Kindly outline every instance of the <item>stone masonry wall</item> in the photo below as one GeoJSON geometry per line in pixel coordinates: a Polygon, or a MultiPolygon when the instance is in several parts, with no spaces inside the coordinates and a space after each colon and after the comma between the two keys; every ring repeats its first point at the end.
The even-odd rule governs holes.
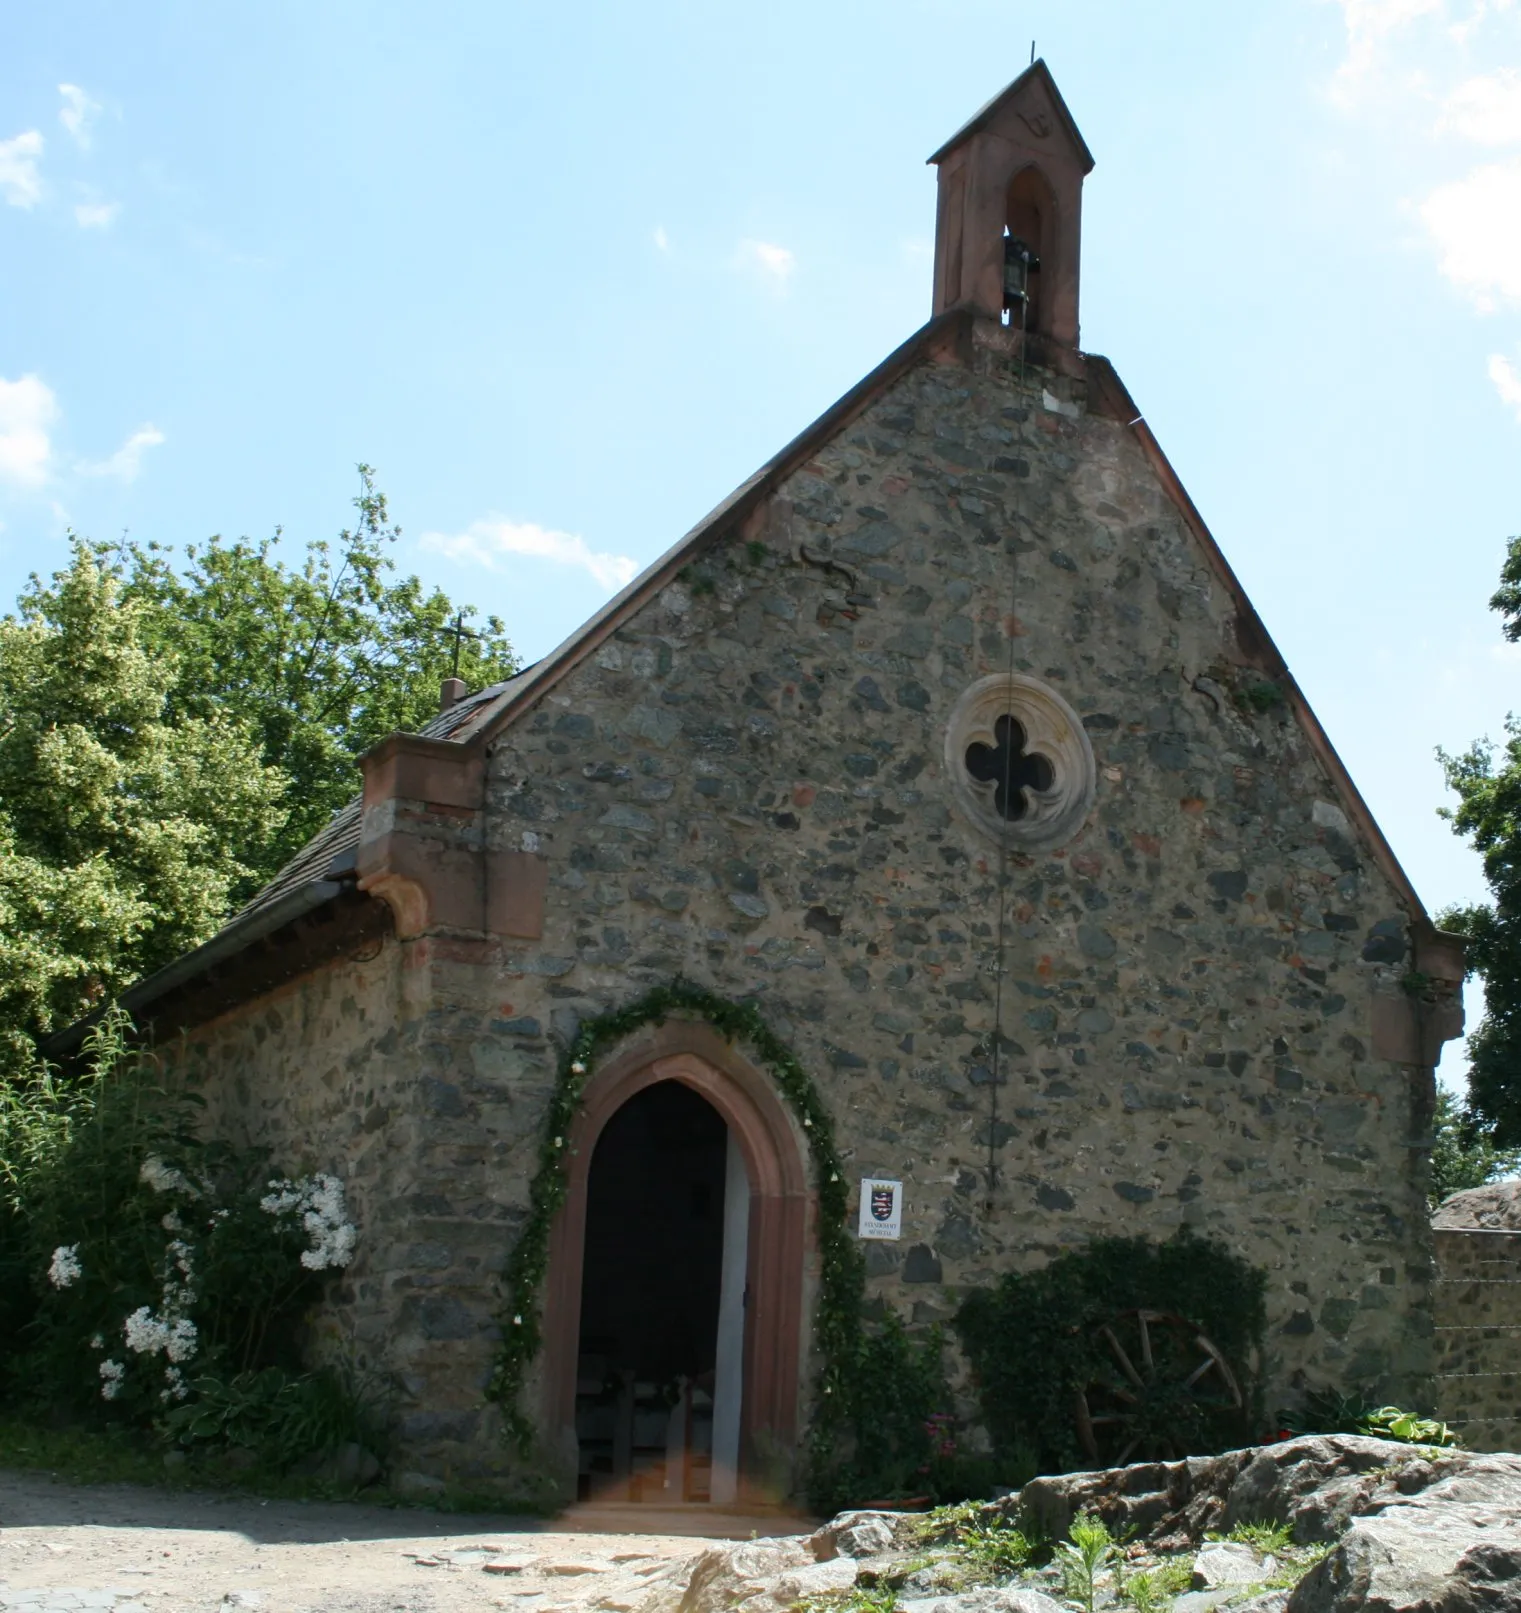
{"type": "MultiPolygon", "coordinates": [[[[490,764],[494,836],[541,850],[552,868],[545,938],[507,961],[524,1029],[618,1002],[677,971],[732,996],[756,996],[830,1096],[850,1171],[906,1179],[904,1242],[869,1248],[874,1296],[922,1322],[948,1317],[957,1292],[1103,1232],[1169,1233],[1183,1222],[1219,1236],[1272,1273],[1271,1379],[1285,1395],[1296,1380],[1410,1385],[1427,1370],[1429,1273],[1417,1155],[1426,1076],[1369,1056],[1370,994],[1398,990],[1407,915],[1345,820],[1301,732],[1281,710],[1244,716],[1227,693],[1233,608],[1128,433],[1013,377],[988,356],[983,374],[928,366],[912,374],[779,492],[766,519],[696,565],[500,741],[490,764]],[[1074,843],[1011,869],[1003,999],[1006,1086],[990,1085],[999,856],[952,808],[941,762],[945,717],[968,682],[1008,666],[1012,629],[1015,666],[1051,683],[1082,713],[1099,759],[1098,801],[1074,843]],[[985,1173],[991,1147],[999,1172],[990,1214],[985,1173]]],[[[525,1074],[547,1059],[529,1034],[521,1043],[525,1074]]]]}
{"type": "Polygon", "coordinates": [[[350,1212],[361,1233],[353,1262],[334,1282],[318,1322],[315,1353],[333,1352],[400,1390],[396,1431],[404,1450],[428,1450],[441,1439],[449,1450],[485,1445],[487,1457],[455,1475],[465,1480],[500,1463],[482,1429],[482,1400],[499,1272],[517,1229],[513,1211],[485,1194],[458,1204],[453,1182],[461,1168],[481,1176],[486,1136],[505,1128],[493,1112],[506,1095],[492,1080],[505,1053],[499,1034],[459,1045],[430,1000],[437,947],[425,940],[405,948],[388,938],[374,955],[324,967],[187,1037],[171,1054],[209,1099],[204,1123],[211,1134],[269,1148],[274,1172],[334,1171],[344,1179],[350,1212]],[[457,1072],[462,1061],[469,1068],[468,1103],[457,1072]]]}
{"type": "Polygon", "coordinates": [[[1435,1382],[1437,1415],[1452,1425],[1469,1448],[1481,1451],[1514,1451],[1521,1447],[1521,1232],[1437,1229],[1433,1235],[1437,1274],[1434,1313],[1437,1353],[1435,1382]]]}
{"type": "Polygon", "coordinates": [[[243,1071],[266,1134],[322,1140],[322,1164],[347,1149],[367,1242],[339,1304],[368,1352],[403,1375],[406,1462],[469,1483],[511,1467],[480,1400],[495,1337],[494,1276],[520,1222],[560,1041],[580,1020],[680,974],[733,998],[752,997],[806,1063],[833,1110],[848,1171],[906,1181],[903,1242],[867,1246],[872,1302],[921,1323],[950,1318],[960,1293],[1104,1233],[1168,1235],[1184,1223],[1222,1239],[1270,1274],[1269,1403],[1326,1383],[1409,1397],[1430,1372],[1431,1322],[1422,1155],[1430,1075],[1371,1056],[1372,996],[1399,993],[1410,915],[1349,826],[1323,769],[1287,710],[1237,705],[1234,607],[1128,430],[1085,410],[1082,390],[983,352],[973,370],[924,363],[785,484],[744,531],[727,535],[492,744],[487,831],[495,846],[539,852],[551,870],[543,937],[490,952],[433,936],[309,983],[197,1038],[211,1068],[243,1071]],[[1009,666],[1051,684],[1081,714],[1098,758],[1098,794],[1085,828],[1065,848],[1008,863],[999,957],[1000,853],[954,808],[942,761],[947,714],[968,683],[1009,666]],[[995,1005],[1002,1008],[1000,1081],[991,1079],[995,1005]]]}

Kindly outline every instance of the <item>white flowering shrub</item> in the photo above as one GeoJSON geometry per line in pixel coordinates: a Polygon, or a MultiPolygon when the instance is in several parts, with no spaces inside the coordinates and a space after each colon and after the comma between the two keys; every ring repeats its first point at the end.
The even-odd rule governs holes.
{"type": "Polygon", "coordinates": [[[347,1265],[352,1257],[357,1235],[356,1228],[348,1221],[343,1184],[337,1177],[324,1174],[299,1180],[271,1180],[268,1185],[271,1191],[259,1200],[261,1210],[274,1217],[298,1216],[310,1242],[300,1257],[301,1264],[309,1270],[318,1271],[347,1265]]]}
{"type": "Polygon", "coordinates": [[[71,1246],[59,1246],[54,1250],[47,1274],[49,1280],[55,1288],[68,1288],[83,1274],[78,1258],[78,1244],[71,1246]]]}
{"type": "Polygon", "coordinates": [[[88,1106],[75,1102],[47,1146],[21,1167],[6,1161],[5,1231],[13,1246],[7,1269],[20,1265],[29,1302],[18,1323],[0,1309],[0,1394],[13,1402],[74,1406],[184,1439],[203,1439],[208,1426],[228,1427],[215,1408],[240,1400],[228,1385],[259,1383],[263,1421],[242,1416],[238,1428],[263,1427],[285,1461],[301,1442],[337,1425],[330,1409],[343,1395],[301,1371],[302,1331],[307,1313],[329,1279],[353,1260],[358,1237],[341,1180],[328,1172],[298,1177],[272,1176],[265,1156],[199,1138],[194,1097],[159,1086],[151,1061],[127,1052],[119,1019],[102,1050],[88,1106]],[[330,1411],[314,1419],[310,1406],[320,1403],[330,1411]]]}
{"type": "Polygon", "coordinates": [[[165,1355],[169,1363],[177,1365],[193,1358],[196,1352],[198,1333],[195,1323],[186,1317],[164,1318],[154,1316],[146,1305],[129,1315],[123,1325],[123,1334],[128,1348],[139,1355],[165,1355]]]}

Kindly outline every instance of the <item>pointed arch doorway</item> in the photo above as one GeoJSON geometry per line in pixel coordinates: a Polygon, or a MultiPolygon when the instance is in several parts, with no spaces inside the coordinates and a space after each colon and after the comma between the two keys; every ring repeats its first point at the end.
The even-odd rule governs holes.
{"type": "Polygon", "coordinates": [[[681,1502],[779,1501],[788,1492],[797,1433],[809,1192],[802,1144],[768,1079],[706,1026],[670,1022],[603,1064],[590,1078],[571,1137],[567,1197],[551,1233],[545,1301],[546,1424],[561,1446],[578,1450],[579,1493],[594,1499],[681,1502]]]}

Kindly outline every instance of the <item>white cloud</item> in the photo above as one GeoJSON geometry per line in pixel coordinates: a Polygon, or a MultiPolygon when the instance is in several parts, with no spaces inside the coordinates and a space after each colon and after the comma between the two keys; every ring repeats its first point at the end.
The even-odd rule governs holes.
{"type": "Polygon", "coordinates": [[[1333,79],[1332,88],[1333,97],[1344,102],[1355,99],[1379,64],[1384,47],[1391,38],[1422,17],[1440,14],[1445,10],[1445,0],[1336,0],[1342,9],[1347,41],[1346,55],[1333,79]]]}
{"type": "Polygon", "coordinates": [[[73,208],[76,221],[81,228],[108,228],[114,221],[121,209],[119,203],[80,203],[73,208]]]}
{"type": "Polygon", "coordinates": [[[757,271],[778,288],[785,286],[796,266],[796,257],[792,251],[780,245],[753,239],[745,239],[739,243],[734,260],[736,267],[757,271]]]}
{"type": "Polygon", "coordinates": [[[0,479],[21,487],[39,487],[48,480],[52,450],[49,428],[58,417],[58,407],[52,390],[35,374],[28,374],[13,382],[0,377],[0,479]]]}
{"type": "Polygon", "coordinates": [[[1490,356],[1488,364],[1488,376],[1495,386],[1503,403],[1515,412],[1518,423],[1521,423],[1521,375],[1505,356],[1497,354],[1490,356]]]}
{"type": "Polygon", "coordinates": [[[41,198],[42,186],[36,163],[44,150],[44,138],[38,130],[29,130],[0,143],[0,192],[11,206],[31,208],[41,198]]]}
{"type": "Polygon", "coordinates": [[[1472,299],[1481,312],[1493,312],[1499,300],[1521,305],[1521,158],[1485,165],[1431,193],[1421,205],[1420,214],[1441,252],[1440,271],[1472,299]]]}
{"type": "Polygon", "coordinates": [[[1438,130],[1451,131],[1479,144],[1492,145],[1521,144],[1521,74],[1510,67],[1491,74],[1472,78],[1459,85],[1447,98],[1438,130]]]}
{"type": "Polygon", "coordinates": [[[144,452],[163,443],[166,439],[163,433],[151,424],[144,424],[131,434],[117,451],[104,461],[81,464],[79,468],[86,475],[116,477],[125,482],[133,482],[139,473],[144,452]]]}
{"type": "Polygon", "coordinates": [[[652,232],[652,238],[657,250],[667,254],[670,250],[670,242],[666,231],[663,225],[657,225],[652,232]]]}
{"type": "Polygon", "coordinates": [[[1470,35],[1484,23],[1490,15],[1509,11],[1516,0],[1474,0],[1473,9],[1466,18],[1452,24],[1448,30],[1453,39],[1460,45],[1466,43],[1470,35]]]}
{"type": "Polygon", "coordinates": [[[472,523],[462,534],[425,533],[421,540],[423,547],[441,552],[454,559],[480,564],[498,570],[501,558],[514,555],[535,558],[586,571],[599,586],[609,590],[622,588],[639,572],[639,562],[628,556],[593,551],[581,536],[494,517],[472,523]]]}
{"type": "Polygon", "coordinates": [[[63,103],[59,112],[59,120],[81,150],[88,150],[91,142],[90,128],[101,109],[100,104],[89,97],[83,89],[76,85],[65,83],[57,87],[63,103]]]}
{"type": "Polygon", "coordinates": [[[1336,0],[1342,9],[1348,37],[1349,51],[1355,51],[1376,44],[1422,17],[1442,13],[1445,9],[1445,0],[1336,0]]]}

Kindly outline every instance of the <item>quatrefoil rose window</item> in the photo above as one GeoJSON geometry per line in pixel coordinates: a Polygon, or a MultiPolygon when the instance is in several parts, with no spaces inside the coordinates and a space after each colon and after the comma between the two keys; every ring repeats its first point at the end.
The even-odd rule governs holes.
{"type": "Polygon", "coordinates": [[[1054,690],[1032,678],[1012,673],[984,678],[965,691],[952,712],[946,739],[946,766],[959,806],[982,833],[1014,850],[1034,850],[1056,846],[1072,838],[1082,826],[1093,802],[1095,768],[1090,742],[1075,711],[1054,690]]]}

